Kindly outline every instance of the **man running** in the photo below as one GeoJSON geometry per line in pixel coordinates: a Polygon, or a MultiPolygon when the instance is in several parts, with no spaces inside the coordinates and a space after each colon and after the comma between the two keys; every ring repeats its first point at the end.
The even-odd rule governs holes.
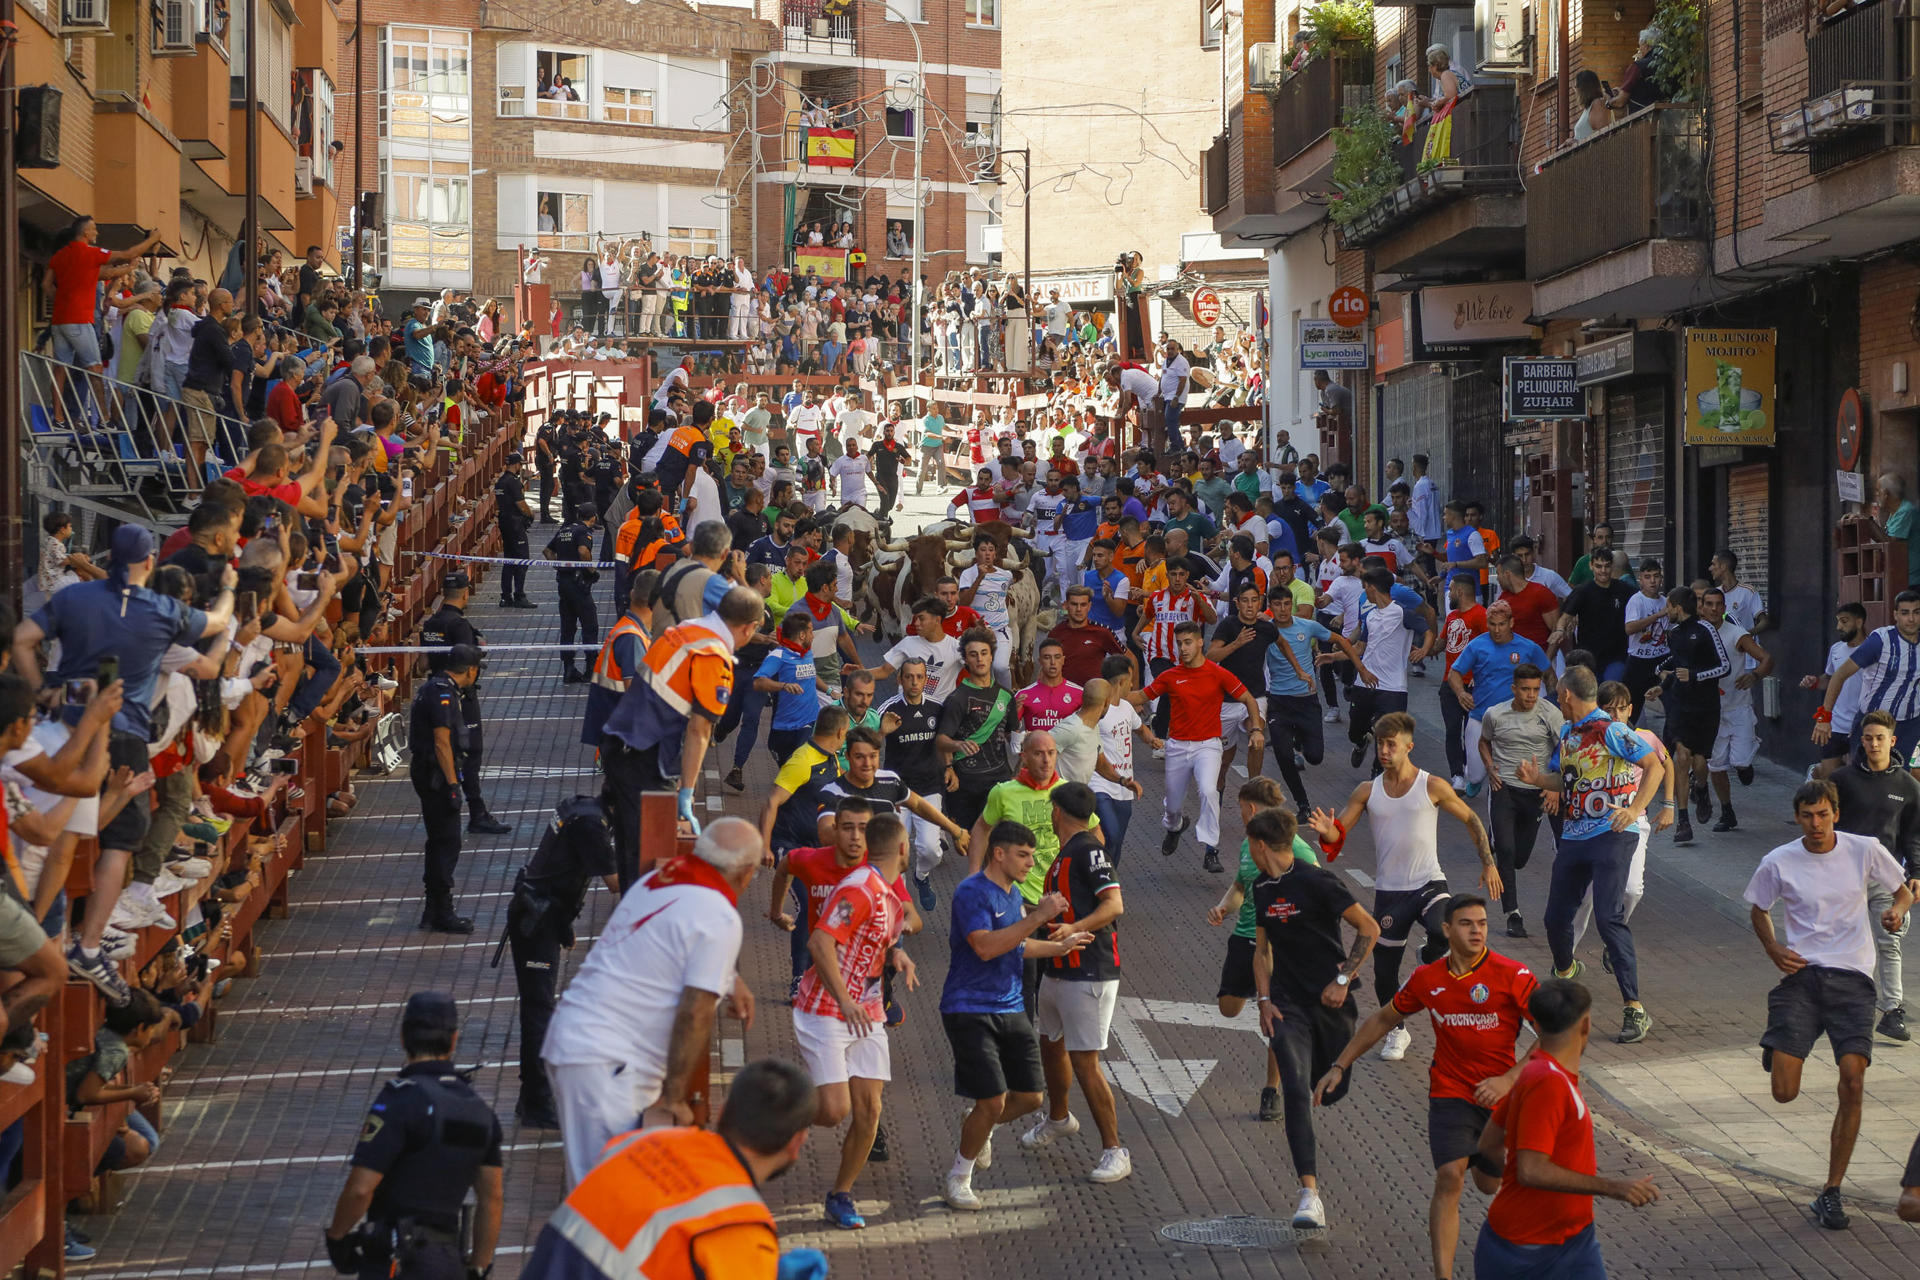
{"type": "MultiPolygon", "coordinates": [[[[1859,729],[1860,750],[1856,761],[1832,772],[1829,780],[1836,789],[1839,812],[1837,830],[1877,840],[1905,865],[1909,886],[1920,895],[1920,784],[1892,756],[1898,726],[1887,712],[1868,712],[1859,729]]],[[[1904,1016],[1902,946],[1904,930],[1889,932],[1877,923],[1891,907],[1896,884],[1877,881],[1870,887],[1868,909],[1876,952],[1877,1035],[1900,1044],[1911,1040],[1904,1016]]]]}
{"type": "MultiPolygon", "coordinates": [[[[1812,774],[1815,778],[1828,777],[1849,758],[1851,738],[1859,712],[1859,694],[1862,682],[1851,676],[1843,684],[1830,712],[1829,735],[1821,747],[1821,757],[1812,774]]],[[[1823,688],[1842,663],[1851,659],[1863,641],[1866,631],[1866,614],[1863,606],[1855,602],[1846,602],[1838,606],[1836,613],[1836,633],[1839,638],[1830,646],[1822,674],[1802,677],[1800,688],[1811,690],[1823,688]]]]}
{"type": "Polygon", "coordinates": [[[1449,610],[1442,623],[1442,640],[1444,652],[1443,683],[1439,696],[1451,783],[1457,791],[1467,791],[1467,754],[1464,743],[1465,726],[1474,699],[1461,697],[1467,686],[1465,674],[1457,686],[1450,678],[1454,665],[1469,643],[1487,630],[1487,610],[1477,600],[1473,581],[1470,575],[1458,574],[1448,581],[1449,610]]]}
{"type": "Polygon", "coordinates": [[[1624,628],[1627,635],[1627,666],[1624,680],[1634,699],[1634,723],[1638,724],[1648,691],[1658,684],[1660,666],[1668,656],[1667,631],[1669,623],[1669,612],[1663,592],[1664,579],[1661,564],[1649,557],[1640,563],[1637,580],[1640,590],[1627,603],[1624,616],[1624,628]]]}
{"type": "MultiPolygon", "coordinates": [[[[1265,591],[1250,579],[1241,583],[1231,602],[1232,611],[1220,623],[1206,649],[1207,659],[1220,665],[1244,685],[1259,709],[1259,716],[1250,719],[1239,702],[1222,707],[1223,752],[1216,788],[1223,797],[1229,770],[1240,748],[1247,743],[1252,728],[1268,724],[1267,654],[1280,638],[1277,625],[1263,613],[1265,591]]],[[[1256,774],[1261,766],[1260,754],[1248,753],[1247,772],[1256,774]]]]}
{"type": "Polygon", "coordinates": [[[1773,1098],[1784,1105],[1798,1097],[1805,1058],[1825,1033],[1839,1067],[1838,1105],[1831,1131],[1828,1169],[1824,1188],[1808,1208],[1821,1227],[1836,1231],[1849,1225],[1840,1189],[1860,1129],[1865,1072],[1872,1056],[1875,948],[1867,906],[1875,885],[1898,886],[1878,923],[1888,934],[1901,932],[1915,897],[1902,868],[1879,840],[1834,829],[1840,812],[1838,794],[1831,781],[1808,781],[1795,792],[1794,807],[1803,838],[1775,848],[1762,859],[1745,892],[1753,928],[1769,959],[1786,975],[1768,996],[1768,1027],[1761,1038],[1763,1066],[1770,1072],[1773,1098]],[[1770,911],[1776,903],[1784,904],[1786,943],[1778,941],[1770,911]]]}
{"type": "Polygon", "coordinates": [[[1774,671],[1774,659],[1730,613],[1724,591],[1714,586],[1701,595],[1701,619],[1716,629],[1736,674],[1721,687],[1721,707],[1717,734],[1708,764],[1710,782],[1721,807],[1720,817],[1711,830],[1722,833],[1737,829],[1737,819],[1731,801],[1730,771],[1738,777],[1743,786],[1750,785],[1754,777],[1753,762],[1758,749],[1757,723],[1751,690],[1774,671]]]}
{"type": "MultiPolygon", "coordinates": [[[[1167,586],[1148,595],[1139,615],[1137,632],[1146,666],[1145,679],[1151,680],[1183,662],[1176,639],[1177,629],[1184,624],[1199,621],[1211,626],[1216,620],[1216,613],[1207,598],[1188,588],[1190,565],[1183,556],[1178,560],[1170,558],[1164,562],[1167,586]]],[[[1170,708],[1164,705],[1154,708],[1150,720],[1155,733],[1164,737],[1168,732],[1170,708]]]]}
{"type": "Polygon", "coordinates": [[[928,696],[936,703],[943,702],[953,691],[962,667],[959,641],[945,632],[944,625],[946,608],[937,598],[929,596],[916,601],[912,607],[912,632],[887,651],[880,665],[869,670],[876,682],[894,676],[905,663],[912,661],[921,663],[925,680],[930,686],[928,696]]]}
{"type": "Polygon", "coordinates": [[[1165,696],[1168,706],[1169,737],[1166,751],[1162,853],[1170,857],[1185,832],[1192,826],[1203,849],[1203,869],[1216,875],[1224,870],[1218,856],[1220,794],[1217,783],[1221,766],[1224,705],[1237,701],[1244,709],[1251,728],[1248,734],[1249,758],[1256,759],[1265,754],[1264,720],[1252,693],[1226,669],[1206,659],[1203,651],[1204,635],[1199,622],[1187,621],[1173,628],[1180,663],[1161,671],[1146,688],[1126,695],[1137,709],[1143,708],[1156,696],[1165,696]],[[1197,824],[1185,817],[1184,804],[1189,784],[1198,792],[1199,816],[1197,824]]]}
{"type": "Polygon", "coordinates": [[[1478,750],[1485,710],[1512,698],[1513,671],[1525,663],[1544,671],[1550,665],[1543,648],[1514,633],[1512,611],[1504,601],[1494,601],[1485,611],[1486,632],[1469,641],[1449,668],[1445,681],[1467,718],[1463,728],[1463,741],[1466,760],[1465,795],[1475,797],[1485,780],[1485,763],[1478,750]]]}
{"type": "Polygon", "coordinates": [[[1090,827],[1095,811],[1095,794],[1084,783],[1068,782],[1053,789],[1051,822],[1061,851],[1045,873],[1046,894],[1067,898],[1068,907],[1059,918],[1061,925],[1093,936],[1086,948],[1041,963],[1037,1024],[1047,1088],[1047,1109],[1019,1140],[1024,1149],[1035,1150],[1078,1132],[1081,1124],[1069,1109],[1069,1083],[1077,1080],[1099,1131],[1103,1154],[1087,1178],[1096,1183],[1118,1182],[1131,1174],[1130,1153],[1120,1144],[1115,1099],[1100,1065],[1117,1001],[1120,965],[1116,922],[1124,912],[1121,888],[1100,838],[1090,827]]]}
{"type": "MultiPolygon", "coordinates": [[[[1438,856],[1438,815],[1443,811],[1465,825],[1482,865],[1480,884],[1495,897],[1503,888],[1485,825],[1446,781],[1419,769],[1411,759],[1416,723],[1410,714],[1398,712],[1382,717],[1375,725],[1375,745],[1381,773],[1354,789],[1341,815],[1315,808],[1306,823],[1319,837],[1322,851],[1329,863],[1337,857],[1363,813],[1368,817],[1376,849],[1374,918],[1379,922],[1378,948],[1373,955],[1376,1001],[1384,1007],[1398,992],[1401,961],[1414,924],[1419,923],[1427,937],[1420,954],[1422,964],[1437,959],[1447,945],[1441,924],[1450,894],[1438,856]]],[[[1389,1062],[1403,1059],[1412,1036],[1397,1026],[1382,1041],[1379,1057],[1389,1062]]]]}
{"type": "Polygon", "coordinates": [[[821,793],[824,804],[835,806],[844,798],[857,797],[867,802],[874,814],[895,813],[905,822],[916,819],[945,833],[956,842],[966,839],[966,831],[946,817],[937,803],[915,792],[896,772],[880,767],[885,739],[880,730],[862,727],[849,730],[843,752],[847,763],[845,771],[836,779],[822,784],[821,793]]]}
{"type": "Polygon", "coordinates": [[[1436,1172],[1428,1225],[1436,1280],[1451,1280],[1459,1235],[1458,1205],[1470,1162],[1492,1177],[1499,1168],[1478,1154],[1479,1141],[1493,1107],[1506,1096],[1520,1072],[1515,1053],[1528,1003],[1539,982],[1522,963],[1488,949],[1488,904],[1476,895],[1458,895],[1447,903],[1443,924],[1449,952],[1415,970],[1398,993],[1364,1022],[1315,1087],[1316,1101],[1347,1082],[1353,1064],[1375,1044],[1424,1007],[1428,1011],[1436,1042],[1429,1083],[1428,1125],[1430,1150],[1436,1172]]]}
{"type": "MultiPolygon", "coordinates": [[[[1380,925],[1356,902],[1343,879],[1326,868],[1299,862],[1291,850],[1297,827],[1294,817],[1283,808],[1270,808],[1255,815],[1246,826],[1250,854],[1262,873],[1250,888],[1258,930],[1252,970],[1262,1032],[1279,1067],[1281,1098],[1288,1148],[1302,1190],[1290,1224],[1296,1229],[1323,1229],[1328,1224],[1317,1177],[1317,1150],[1312,1117],[1314,1082],[1325,1075],[1341,1048],[1351,1040],[1358,1018],[1351,984],[1380,935],[1380,925]],[[1342,921],[1356,931],[1352,946],[1342,946],[1342,921]]],[[[1320,1096],[1321,1105],[1331,1105],[1344,1096],[1349,1081],[1343,1079],[1320,1096]]]]}
{"type": "Polygon", "coordinates": [[[998,545],[990,533],[979,533],[974,538],[975,563],[960,574],[958,580],[958,601],[977,610],[985,626],[991,630],[995,641],[995,654],[992,668],[1001,683],[1010,683],[1010,666],[1014,642],[1007,600],[1014,580],[1012,570],[1000,567],[998,545]]]}
{"type": "MultiPolygon", "coordinates": [[[[929,806],[944,813],[945,772],[935,743],[943,704],[927,696],[928,677],[926,661],[911,657],[903,659],[897,672],[899,693],[881,706],[886,765],[929,806]]],[[[922,911],[933,911],[936,900],[930,876],[944,855],[940,825],[908,815],[907,822],[913,845],[912,882],[922,911]]]]}
{"type": "Polygon", "coordinates": [[[1517,872],[1528,864],[1544,814],[1542,789],[1521,776],[1521,766],[1530,762],[1537,767],[1552,757],[1565,721],[1557,707],[1541,700],[1544,672],[1530,664],[1522,664],[1512,672],[1513,698],[1488,708],[1483,716],[1478,749],[1492,789],[1489,806],[1490,833],[1503,886],[1499,904],[1506,917],[1506,935],[1515,939],[1528,937],[1518,905],[1517,872]]]}
{"type": "MultiPolygon", "coordinates": [[[[1348,734],[1353,747],[1349,765],[1358,768],[1364,761],[1378,721],[1386,716],[1406,712],[1408,704],[1408,670],[1413,647],[1414,619],[1392,599],[1393,579],[1390,569],[1372,566],[1360,574],[1365,599],[1354,627],[1348,636],[1333,636],[1333,642],[1354,666],[1355,682],[1348,693],[1352,711],[1348,734]]],[[[1335,661],[1331,653],[1322,660],[1335,661]]]]}
{"type": "Polygon", "coordinates": [[[1079,708],[1082,698],[1082,687],[1064,677],[1065,649],[1061,642],[1050,637],[1039,645],[1035,682],[1020,689],[1014,696],[1021,733],[1051,730],[1059,721],[1070,716],[1079,708]]]}
{"type": "Polygon", "coordinates": [[[945,766],[943,811],[958,824],[971,830],[993,787],[1012,776],[1008,744],[1014,718],[1013,694],[994,679],[995,644],[991,631],[978,627],[962,637],[963,672],[952,694],[944,701],[935,743],[945,766]]]}
{"type": "Polygon", "coordinates": [[[1632,587],[1614,577],[1613,557],[1605,553],[1587,562],[1592,566],[1587,581],[1574,588],[1561,604],[1560,618],[1547,647],[1551,655],[1566,653],[1577,647],[1593,654],[1602,682],[1623,680],[1627,669],[1628,641],[1626,630],[1626,610],[1634,595],[1632,587]]]}
{"type": "MultiPolygon", "coordinates": [[[[1274,758],[1300,813],[1307,812],[1310,807],[1301,764],[1317,766],[1324,760],[1324,730],[1312,671],[1315,664],[1315,644],[1330,642],[1331,632],[1307,613],[1296,613],[1296,596],[1283,586],[1269,596],[1269,610],[1275,630],[1275,640],[1266,648],[1267,719],[1274,758]]],[[[1257,766],[1249,759],[1249,772],[1257,766]]]]}
{"type": "Polygon", "coordinates": [[[1915,748],[1920,745],[1920,592],[1909,588],[1895,597],[1893,625],[1877,628],[1830,675],[1822,705],[1814,714],[1813,742],[1823,745],[1830,739],[1835,707],[1848,680],[1858,673],[1863,677],[1857,691],[1861,711],[1885,710],[1895,718],[1897,727],[1894,757],[1904,767],[1913,768],[1915,748]]]}
{"type": "Polygon", "coordinates": [[[1046,1085],[1037,1034],[1024,1005],[1024,963],[1077,953],[1093,942],[1092,934],[1063,927],[1050,928],[1051,938],[1034,942],[1033,935],[1049,925],[1071,905],[1061,895],[1048,895],[1027,911],[1020,887],[1032,871],[1035,834],[1017,822],[1002,822],[989,831],[985,864],[956,887],[950,912],[950,960],[941,1000],[942,1021],[954,1057],[955,1093],[973,1103],[962,1125],[958,1153],[946,1179],[945,1202],[954,1209],[977,1212],[984,1204],[970,1185],[975,1168],[991,1167],[991,1133],[996,1124],[1014,1121],[1043,1105],[1046,1085]]]}

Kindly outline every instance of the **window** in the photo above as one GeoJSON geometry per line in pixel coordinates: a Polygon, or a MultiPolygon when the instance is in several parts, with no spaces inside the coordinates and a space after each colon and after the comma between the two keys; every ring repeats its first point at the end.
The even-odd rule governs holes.
{"type": "Polygon", "coordinates": [[[669,226],[668,231],[667,252],[679,255],[691,255],[702,258],[719,253],[718,229],[714,228],[669,226]]]}
{"type": "Polygon", "coordinates": [[[462,30],[394,26],[385,29],[385,53],[380,64],[386,80],[380,103],[382,136],[392,139],[444,144],[470,144],[472,103],[468,33],[462,30]]]}
{"type": "Polygon", "coordinates": [[[1220,0],[1200,0],[1201,44],[1202,49],[1213,50],[1220,48],[1224,21],[1224,6],[1220,0]]]}
{"type": "Polygon", "coordinates": [[[990,149],[995,145],[996,133],[995,121],[998,114],[998,96],[991,94],[982,94],[969,92],[966,96],[965,142],[968,146],[980,149],[990,149]]]}
{"type": "Polygon", "coordinates": [[[587,251],[592,248],[591,197],[585,194],[550,192],[538,192],[536,196],[536,237],[539,247],[587,251]]]}
{"type": "Polygon", "coordinates": [[[604,90],[604,118],[607,122],[640,125],[654,124],[654,96],[652,90],[615,87],[609,87],[604,90]]]}
{"type": "Polygon", "coordinates": [[[999,0],[965,0],[965,12],[968,25],[988,27],[998,27],[999,0]]]}
{"type": "Polygon", "coordinates": [[[912,109],[903,110],[887,107],[885,111],[886,136],[892,139],[911,140],[916,136],[912,109]]]}
{"type": "Polygon", "coordinates": [[[589,118],[591,91],[588,56],[584,54],[542,50],[536,54],[536,98],[534,114],[547,117],[584,120],[589,118]]]}
{"type": "MultiPolygon", "coordinates": [[[[292,80],[292,35],[290,27],[271,6],[256,8],[261,27],[258,60],[260,75],[259,101],[266,114],[291,134],[293,125],[292,80]]],[[[230,67],[230,105],[242,107],[246,100],[246,79],[243,60],[238,66],[230,67]]],[[[246,46],[246,8],[242,5],[232,16],[232,48],[245,51],[246,46]]]]}
{"type": "Polygon", "coordinates": [[[390,189],[390,220],[441,225],[469,225],[471,221],[470,186],[469,170],[464,162],[454,164],[426,159],[395,157],[389,161],[390,189]]]}
{"type": "Polygon", "coordinates": [[[229,5],[227,0],[195,0],[200,38],[213,45],[222,56],[228,56],[229,5]]]}
{"type": "MultiPolygon", "coordinates": [[[[888,21],[900,21],[903,17],[907,21],[917,23],[925,21],[923,9],[923,0],[885,0],[884,14],[888,21]]],[[[969,17],[973,6],[972,0],[969,0],[969,17]]]]}

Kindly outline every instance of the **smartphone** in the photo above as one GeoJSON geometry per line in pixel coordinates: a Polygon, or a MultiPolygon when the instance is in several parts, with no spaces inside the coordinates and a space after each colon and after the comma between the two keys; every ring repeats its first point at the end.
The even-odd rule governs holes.
{"type": "Polygon", "coordinates": [[[289,775],[293,775],[299,771],[299,761],[290,757],[283,757],[270,761],[271,772],[289,775]]]}
{"type": "Polygon", "coordinates": [[[99,688],[104,689],[119,680],[119,660],[117,656],[110,655],[100,659],[97,669],[96,682],[99,688]]]}
{"type": "Polygon", "coordinates": [[[1604,93],[1611,96],[1614,87],[1608,82],[1602,79],[1602,85],[1604,93]]]}
{"type": "Polygon", "coordinates": [[[83,679],[67,681],[64,690],[64,702],[69,705],[83,705],[88,701],[89,689],[89,682],[83,679]]]}
{"type": "Polygon", "coordinates": [[[329,552],[323,563],[324,570],[331,574],[340,573],[342,566],[342,562],[337,552],[329,552]]]}
{"type": "Polygon", "coordinates": [[[318,591],[320,587],[320,576],[318,572],[301,572],[296,575],[296,588],[303,591],[318,591]]]}
{"type": "Polygon", "coordinates": [[[401,493],[404,498],[410,499],[414,496],[413,489],[413,478],[409,475],[402,478],[401,487],[401,493]]]}
{"type": "Polygon", "coordinates": [[[253,621],[256,615],[257,605],[257,598],[256,593],[248,591],[237,593],[235,599],[235,617],[243,624],[253,621]]]}

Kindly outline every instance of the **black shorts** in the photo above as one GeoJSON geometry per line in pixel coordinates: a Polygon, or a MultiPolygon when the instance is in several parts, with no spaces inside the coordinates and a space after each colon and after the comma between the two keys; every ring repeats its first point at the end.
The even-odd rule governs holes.
{"type": "Polygon", "coordinates": [[[1836,1060],[1850,1053],[1872,1060],[1876,989],[1873,979],[1855,971],[1812,964],[1782,979],[1768,995],[1768,1025],[1759,1043],[1766,1049],[1805,1060],[1823,1033],[1827,1036],[1836,1060]]]}
{"type": "Polygon", "coordinates": [[[997,1014],[959,1013],[942,1014],[942,1020],[955,1060],[955,1094],[974,1100],[997,1097],[1009,1092],[1044,1093],[1045,1083],[1038,1036],[1030,1017],[1022,1012],[997,1014]]]}
{"type": "Polygon", "coordinates": [[[1500,1177],[1502,1170],[1495,1163],[1476,1154],[1480,1138],[1492,1111],[1466,1099],[1447,1097],[1429,1097],[1429,1141],[1433,1164],[1436,1169],[1466,1157],[1472,1166],[1493,1177],[1500,1177]]]}
{"type": "Polygon", "coordinates": [[[1843,758],[1849,755],[1853,748],[1852,735],[1834,733],[1820,748],[1819,760],[1823,761],[1843,758]]]}
{"type": "Polygon", "coordinates": [[[1720,710],[1718,702],[1706,703],[1684,702],[1664,696],[1666,718],[1662,731],[1662,741],[1670,753],[1681,748],[1705,759],[1711,756],[1719,730],[1720,710]]]}
{"type": "MultiPolygon", "coordinates": [[[[148,832],[152,808],[152,798],[144,793],[131,798],[109,824],[98,831],[98,847],[103,850],[119,850],[131,852],[140,848],[148,832]]],[[[150,766],[146,742],[136,735],[112,730],[109,741],[109,770],[125,766],[137,774],[147,770],[150,766]]]]}
{"type": "Polygon", "coordinates": [[[1903,1175],[1902,1184],[1903,1189],[1920,1188],[1920,1137],[1916,1137],[1915,1143],[1911,1149],[1907,1164],[1903,1175]]]}
{"type": "Polygon", "coordinates": [[[970,831],[979,818],[984,808],[989,792],[963,788],[944,792],[942,808],[945,815],[964,830],[970,831]]]}
{"type": "Polygon", "coordinates": [[[1253,974],[1253,960],[1256,949],[1256,938],[1235,936],[1230,938],[1219,982],[1218,997],[1230,997],[1250,1000],[1257,994],[1253,974]]]}
{"type": "Polygon", "coordinates": [[[1401,947],[1407,942],[1416,923],[1422,926],[1430,943],[1441,935],[1443,914],[1451,895],[1445,880],[1436,880],[1414,890],[1398,891],[1376,891],[1373,914],[1380,927],[1380,937],[1376,946],[1401,947]]]}

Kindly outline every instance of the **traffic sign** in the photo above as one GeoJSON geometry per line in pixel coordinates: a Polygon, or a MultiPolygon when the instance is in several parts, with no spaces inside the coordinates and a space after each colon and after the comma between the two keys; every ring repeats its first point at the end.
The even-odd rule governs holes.
{"type": "Polygon", "coordinates": [[[1337,324],[1347,327],[1357,327],[1364,324],[1370,312],[1370,303],[1366,294],[1360,289],[1348,285],[1337,289],[1329,296],[1327,316],[1337,324]]]}
{"type": "Polygon", "coordinates": [[[1192,314],[1194,322],[1201,327],[1211,327],[1217,323],[1222,312],[1222,305],[1218,294],[1213,288],[1204,286],[1195,290],[1192,296],[1192,314]]]}

